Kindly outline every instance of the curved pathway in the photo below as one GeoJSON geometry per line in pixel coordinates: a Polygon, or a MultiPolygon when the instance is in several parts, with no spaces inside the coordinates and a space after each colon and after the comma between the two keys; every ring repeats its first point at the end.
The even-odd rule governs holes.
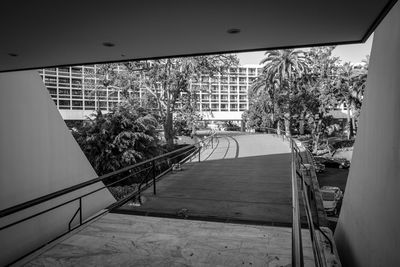
{"type": "Polygon", "coordinates": [[[228,133],[221,133],[215,138],[213,146],[204,147],[201,156],[201,162],[194,162],[185,164],[182,171],[169,173],[157,183],[157,194],[153,195],[151,190],[145,191],[143,195],[145,200],[142,206],[136,207],[127,205],[119,208],[117,212],[126,212],[135,214],[192,218],[221,221],[248,222],[267,225],[277,225],[290,226],[292,222],[291,195],[291,173],[290,169],[291,157],[289,144],[276,136],[267,134],[235,135],[228,133]]]}

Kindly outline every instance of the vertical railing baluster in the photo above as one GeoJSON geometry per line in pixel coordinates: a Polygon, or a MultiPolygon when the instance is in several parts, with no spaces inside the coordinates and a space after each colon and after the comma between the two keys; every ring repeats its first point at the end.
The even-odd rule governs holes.
{"type": "Polygon", "coordinates": [[[82,225],[82,197],[80,197],[79,200],[79,211],[80,225],[82,225]]]}
{"type": "Polygon", "coordinates": [[[156,195],[156,173],[155,166],[155,162],[153,159],[152,164],[153,180],[153,194],[156,195]]]}
{"type": "Polygon", "coordinates": [[[198,152],[198,162],[200,162],[201,152],[201,147],[200,145],[198,152]]]}

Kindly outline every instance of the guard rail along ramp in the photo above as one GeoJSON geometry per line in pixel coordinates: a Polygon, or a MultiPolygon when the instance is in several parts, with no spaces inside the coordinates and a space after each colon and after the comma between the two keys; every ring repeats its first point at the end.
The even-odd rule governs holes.
{"type": "MultiPolygon", "coordinates": [[[[73,215],[71,213],[71,218],[66,224],[66,230],[46,243],[12,260],[7,264],[12,264],[44,246],[114,209],[134,199],[140,201],[140,196],[141,192],[151,187],[153,188],[153,195],[157,193],[157,181],[164,175],[172,170],[175,164],[183,164],[186,162],[196,160],[200,161],[200,155],[202,148],[214,145],[215,132],[210,132],[210,136],[207,137],[193,145],[189,145],[176,150],[124,168],[76,185],[23,203],[0,211],[0,218],[6,217],[57,198],[99,182],[103,182],[104,186],[28,216],[24,217],[0,227],[0,231],[4,230],[18,224],[29,220],[73,202],[78,202],[78,207],[73,215]],[[100,212],[84,220],[82,216],[83,203],[86,197],[106,188],[110,188],[117,185],[131,185],[137,184],[136,188],[100,212]],[[76,217],[78,222],[74,223],[76,217]]],[[[303,158],[301,153],[309,153],[308,151],[302,152],[294,139],[284,134],[278,133],[275,129],[265,128],[270,133],[275,134],[284,141],[289,142],[291,151],[292,208],[292,267],[304,266],[299,204],[299,196],[301,195],[305,205],[305,211],[311,238],[315,263],[316,267],[327,266],[326,261],[323,256],[321,247],[316,237],[316,231],[320,231],[330,243],[331,250],[333,254],[333,245],[331,241],[320,228],[318,223],[313,220],[310,204],[311,199],[315,199],[313,190],[306,183],[301,172],[308,168],[304,163],[303,158]]]]}
{"type": "Polygon", "coordinates": [[[192,145],[188,145],[181,148],[121,169],[64,189],[5,209],[0,210],[0,219],[6,218],[13,215],[44,203],[50,204],[49,201],[60,198],[69,193],[82,189],[99,182],[103,182],[104,186],[78,196],[63,202],[34,213],[15,220],[4,225],[0,225],[0,232],[19,224],[36,218],[41,215],[62,207],[71,203],[78,203],[78,208],[71,216],[69,221],[65,223],[65,231],[54,237],[44,244],[20,255],[17,258],[7,259],[6,265],[10,265],[18,261],[48,244],[89,222],[124,204],[133,199],[140,199],[141,192],[153,186],[153,194],[156,194],[156,183],[162,176],[171,171],[175,164],[183,164],[187,161],[197,159],[200,161],[200,155],[202,148],[212,145],[213,140],[215,133],[211,131],[209,136],[192,145]],[[121,197],[114,203],[105,208],[98,213],[86,219],[82,216],[85,198],[107,188],[110,189],[114,186],[123,185],[131,185],[134,184],[138,185],[133,191],[121,197]]]}
{"type": "MultiPolygon", "coordinates": [[[[328,262],[323,253],[324,248],[323,248],[318,240],[316,231],[319,231],[326,239],[329,243],[331,253],[337,255],[334,251],[334,245],[330,238],[320,228],[318,220],[318,216],[316,216],[316,220],[313,219],[311,207],[311,203],[315,198],[315,193],[310,184],[307,184],[303,173],[310,170],[309,164],[305,164],[303,157],[307,154],[312,157],[311,152],[304,148],[304,147],[300,141],[294,139],[284,131],[271,128],[262,128],[270,134],[275,134],[284,141],[289,142],[291,153],[291,171],[292,193],[292,267],[304,266],[303,252],[300,215],[300,207],[299,202],[301,198],[303,201],[313,250],[315,265],[317,267],[323,267],[328,266],[328,262]]],[[[337,265],[334,266],[340,266],[340,261],[336,261],[337,265]]]]}

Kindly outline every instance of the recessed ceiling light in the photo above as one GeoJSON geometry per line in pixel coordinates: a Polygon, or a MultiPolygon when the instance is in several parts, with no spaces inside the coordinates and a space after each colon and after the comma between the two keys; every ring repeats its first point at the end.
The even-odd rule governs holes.
{"type": "Polygon", "coordinates": [[[15,53],[8,53],[9,56],[13,57],[17,57],[19,55],[15,53]]]}
{"type": "Polygon", "coordinates": [[[106,47],[113,47],[116,45],[114,43],[108,42],[103,42],[102,45],[106,47]]]}
{"type": "Polygon", "coordinates": [[[233,29],[229,29],[228,28],[227,33],[232,34],[236,34],[240,32],[241,30],[237,28],[231,28],[233,29]]]}

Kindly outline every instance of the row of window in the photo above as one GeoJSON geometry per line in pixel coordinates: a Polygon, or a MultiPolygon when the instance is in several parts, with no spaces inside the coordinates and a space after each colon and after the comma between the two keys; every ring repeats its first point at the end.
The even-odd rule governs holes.
{"type": "MultiPolygon", "coordinates": [[[[110,109],[119,103],[116,101],[81,101],[65,99],[53,99],[58,108],[64,110],[66,109],[71,110],[94,110],[97,108],[97,104],[102,110],[110,109]]],[[[247,109],[247,103],[242,103],[239,104],[235,103],[210,103],[212,104],[206,103],[198,103],[198,109],[205,111],[243,111],[247,109]]],[[[178,107],[182,104],[178,104],[178,107]]]]}

